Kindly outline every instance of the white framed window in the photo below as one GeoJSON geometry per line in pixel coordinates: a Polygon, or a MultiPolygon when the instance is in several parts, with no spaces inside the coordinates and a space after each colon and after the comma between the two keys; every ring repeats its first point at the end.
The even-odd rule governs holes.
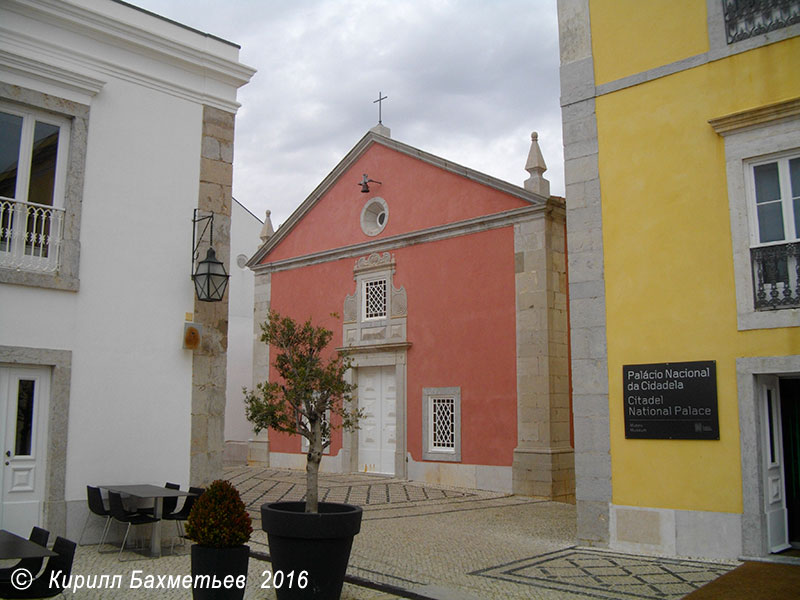
{"type": "Polygon", "coordinates": [[[0,104],[0,266],[43,272],[52,272],[58,268],[58,257],[63,235],[65,212],[65,195],[70,129],[70,120],[52,114],[7,103],[0,104]]]}
{"type": "Polygon", "coordinates": [[[800,240],[800,148],[790,154],[770,159],[749,162],[748,167],[751,216],[751,238],[754,245],[763,245],[771,243],[781,243],[800,240]]]}
{"type": "Polygon", "coordinates": [[[459,387],[447,387],[445,388],[424,388],[422,405],[423,409],[423,458],[427,460],[461,462],[461,392],[459,387]]]}
{"type": "Polygon", "coordinates": [[[387,308],[388,304],[387,297],[388,288],[387,279],[383,278],[367,280],[363,281],[363,292],[362,296],[363,300],[362,312],[364,320],[381,319],[387,317],[387,308]]]}
{"type": "Polygon", "coordinates": [[[774,390],[770,388],[766,388],[766,417],[764,425],[766,430],[765,436],[767,455],[767,467],[777,467],[780,463],[778,442],[781,438],[781,433],[778,428],[780,412],[780,404],[777,397],[775,397],[774,390]]]}
{"type": "Polygon", "coordinates": [[[0,197],[7,200],[15,200],[39,205],[63,207],[70,127],[68,119],[33,109],[22,109],[10,104],[0,103],[0,189],[0,197]]]}
{"type": "Polygon", "coordinates": [[[754,308],[759,311],[781,310],[800,307],[800,148],[789,152],[760,159],[744,161],[747,185],[749,226],[754,290],[754,308]]]}
{"type": "Polygon", "coordinates": [[[738,326],[739,330],[797,327],[800,322],[800,240],[798,236],[799,184],[797,171],[800,166],[800,98],[785,101],[711,119],[709,123],[724,140],[732,240],[738,326]]]}

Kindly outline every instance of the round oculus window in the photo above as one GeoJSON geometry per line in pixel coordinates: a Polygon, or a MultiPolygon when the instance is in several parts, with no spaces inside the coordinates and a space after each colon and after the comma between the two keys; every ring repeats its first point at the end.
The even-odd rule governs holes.
{"type": "Polygon", "coordinates": [[[362,230],[367,236],[374,236],[382,232],[386,225],[388,220],[388,206],[384,199],[378,197],[374,197],[369,200],[364,207],[361,212],[360,222],[362,230]]]}

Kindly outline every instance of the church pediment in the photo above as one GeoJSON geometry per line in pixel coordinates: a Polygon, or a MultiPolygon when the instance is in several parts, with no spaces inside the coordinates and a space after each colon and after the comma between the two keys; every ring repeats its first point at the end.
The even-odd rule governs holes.
{"type": "Polygon", "coordinates": [[[455,222],[526,207],[545,206],[546,199],[522,188],[473,170],[370,131],[354,147],[279,229],[267,241],[247,263],[251,268],[261,264],[314,253],[455,222]],[[369,192],[365,193],[361,187],[367,181],[369,192]]]}

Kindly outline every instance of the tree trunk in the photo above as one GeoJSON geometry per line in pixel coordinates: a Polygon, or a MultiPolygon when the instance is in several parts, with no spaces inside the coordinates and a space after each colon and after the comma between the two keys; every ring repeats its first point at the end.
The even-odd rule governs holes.
{"type": "Polygon", "coordinates": [[[309,442],[309,449],[307,457],[307,468],[306,499],[305,512],[318,513],[318,477],[322,454],[322,447],[321,424],[320,418],[316,420],[310,423],[312,434],[312,438],[309,442]]]}

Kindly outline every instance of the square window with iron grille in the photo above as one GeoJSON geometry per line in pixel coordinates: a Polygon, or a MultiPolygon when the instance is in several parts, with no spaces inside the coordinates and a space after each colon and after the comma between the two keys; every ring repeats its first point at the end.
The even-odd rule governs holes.
{"type": "Polygon", "coordinates": [[[383,279],[364,281],[363,307],[364,320],[383,318],[387,316],[387,281],[384,277],[383,279]]]}
{"type": "Polygon", "coordinates": [[[457,387],[444,387],[442,388],[423,388],[422,410],[423,416],[423,460],[461,462],[461,389],[457,387]]]}
{"type": "Polygon", "coordinates": [[[455,399],[452,397],[433,397],[431,400],[431,429],[432,433],[431,440],[431,450],[446,451],[452,452],[455,448],[455,399]]]}

